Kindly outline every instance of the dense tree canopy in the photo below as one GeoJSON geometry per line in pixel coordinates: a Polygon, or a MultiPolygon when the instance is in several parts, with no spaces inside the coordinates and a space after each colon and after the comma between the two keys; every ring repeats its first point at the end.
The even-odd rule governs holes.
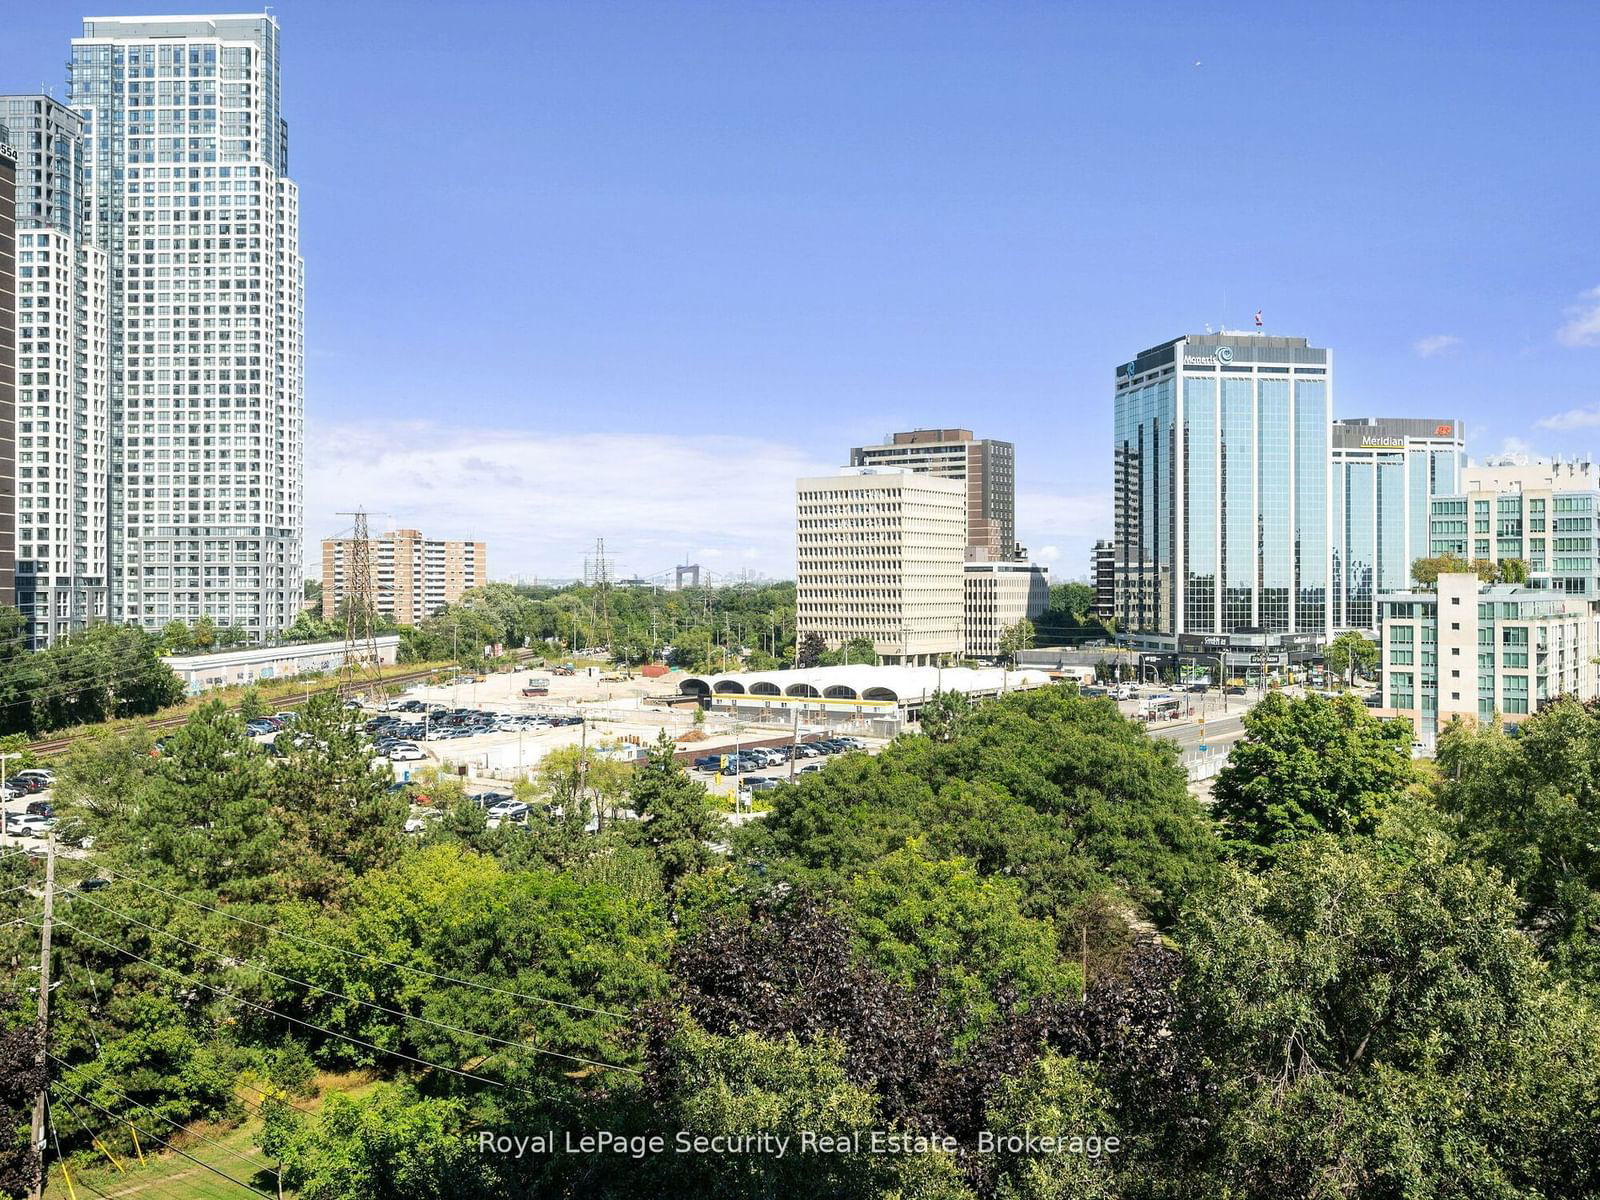
{"type": "Polygon", "coordinates": [[[1500,726],[1475,728],[1460,724],[1449,726],[1439,740],[1440,806],[1459,819],[1465,852],[1498,868],[1516,889],[1523,905],[1523,920],[1542,949],[1562,971],[1600,993],[1600,705],[1562,699],[1523,723],[1514,739],[1500,726]]]}
{"type": "MultiPolygon", "coordinates": [[[[773,812],[731,829],[666,737],[606,782],[579,772],[575,750],[517,792],[540,803],[527,825],[489,825],[456,780],[426,780],[426,833],[405,833],[406,806],[335,701],[314,702],[268,755],[219,703],[201,707],[156,750],[144,733],[109,733],[77,747],[60,765],[57,807],[95,838],[87,855],[59,858],[50,1049],[54,1095],[83,1118],[57,1128],[66,1154],[135,1156],[128,1121],[248,1129],[289,1192],[321,1200],[381,1197],[894,1196],[959,1200],[1180,1200],[1549,1198],[1600,1194],[1600,1020],[1594,1010],[1600,706],[1554,703],[1511,736],[1498,728],[1445,730],[1436,769],[1413,769],[1404,726],[1376,721],[1355,701],[1263,699],[1217,786],[1216,819],[1193,798],[1175,750],[1101,700],[1049,687],[958,707],[873,756],[848,754],[772,793],[773,812]],[[631,1136],[925,1138],[896,1153],[707,1153],[483,1147],[484,1133],[631,1136]],[[587,829],[581,792],[603,793],[640,817],[587,829]],[[1077,1140],[1055,1154],[981,1143],[986,1130],[1077,1140]]],[[[39,864],[0,854],[1,1105],[14,1133],[27,1099],[39,864]]],[[[25,1142],[0,1144],[0,1195],[26,1166],[25,1142]]]]}
{"type": "Polygon", "coordinates": [[[1414,777],[1409,752],[1412,734],[1406,721],[1375,719],[1359,700],[1348,694],[1333,700],[1314,695],[1297,700],[1275,692],[1267,696],[1244,716],[1245,737],[1233,746],[1227,766],[1217,775],[1213,788],[1216,815],[1224,824],[1224,834],[1241,853],[1269,856],[1282,844],[1319,833],[1371,833],[1385,808],[1401,796],[1414,777]]]}

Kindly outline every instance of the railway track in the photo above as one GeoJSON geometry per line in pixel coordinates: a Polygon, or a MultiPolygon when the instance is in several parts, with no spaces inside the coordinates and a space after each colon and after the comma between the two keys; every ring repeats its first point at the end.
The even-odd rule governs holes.
{"type": "MultiPolygon", "coordinates": [[[[63,753],[77,742],[91,736],[85,732],[32,742],[25,748],[36,756],[44,757],[63,753]]],[[[341,692],[342,684],[313,688],[294,697],[273,701],[285,711],[301,706],[311,697],[341,692]]],[[[415,683],[441,673],[439,667],[385,677],[382,682],[384,686],[415,683]]],[[[190,716],[186,713],[169,716],[153,716],[145,721],[145,727],[153,731],[180,727],[190,716]]],[[[524,653],[523,659],[532,656],[524,653]]]]}

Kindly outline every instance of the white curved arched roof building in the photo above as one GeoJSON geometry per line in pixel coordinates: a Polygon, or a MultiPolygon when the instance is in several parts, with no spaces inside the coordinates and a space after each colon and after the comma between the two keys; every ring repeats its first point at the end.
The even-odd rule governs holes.
{"type": "Polygon", "coordinates": [[[691,675],[680,681],[680,693],[709,702],[714,707],[746,711],[763,708],[788,710],[797,703],[806,710],[869,714],[895,712],[902,717],[914,715],[926,698],[941,690],[961,692],[976,698],[1044,686],[1050,682],[1044,671],[977,668],[848,665],[818,668],[691,675]]]}

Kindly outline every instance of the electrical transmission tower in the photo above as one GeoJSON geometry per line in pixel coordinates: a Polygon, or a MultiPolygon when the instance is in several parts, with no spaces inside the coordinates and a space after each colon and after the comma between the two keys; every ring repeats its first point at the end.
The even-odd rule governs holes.
{"type": "Polygon", "coordinates": [[[609,595],[614,571],[612,561],[605,555],[604,538],[597,538],[594,555],[585,559],[585,582],[593,589],[592,600],[593,623],[597,644],[609,650],[612,639],[609,606],[609,595]]]}
{"type": "Polygon", "coordinates": [[[339,514],[353,517],[354,526],[346,560],[346,582],[344,602],[344,652],[340,691],[348,699],[366,692],[375,703],[381,694],[381,663],[376,644],[377,592],[377,573],[372,558],[372,547],[367,513],[363,510],[339,514]]]}

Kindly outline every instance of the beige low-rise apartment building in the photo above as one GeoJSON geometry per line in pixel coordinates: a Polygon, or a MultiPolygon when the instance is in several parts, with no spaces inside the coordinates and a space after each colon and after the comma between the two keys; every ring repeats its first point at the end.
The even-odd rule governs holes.
{"type": "MultiPolygon", "coordinates": [[[[465,591],[487,584],[486,543],[479,541],[430,540],[413,529],[396,529],[369,540],[369,566],[377,611],[401,624],[415,625],[445,606],[457,602],[465,591]]],[[[354,539],[329,539],[322,542],[322,619],[335,620],[353,579],[357,544],[354,539]]]]}
{"type": "Polygon", "coordinates": [[[830,476],[803,478],[796,481],[797,546],[796,599],[798,640],[817,635],[832,649],[858,638],[870,640],[881,664],[930,666],[964,653],[964,566],[967,537],[966,483],[899,468],[855,467],[830,476]]]}

